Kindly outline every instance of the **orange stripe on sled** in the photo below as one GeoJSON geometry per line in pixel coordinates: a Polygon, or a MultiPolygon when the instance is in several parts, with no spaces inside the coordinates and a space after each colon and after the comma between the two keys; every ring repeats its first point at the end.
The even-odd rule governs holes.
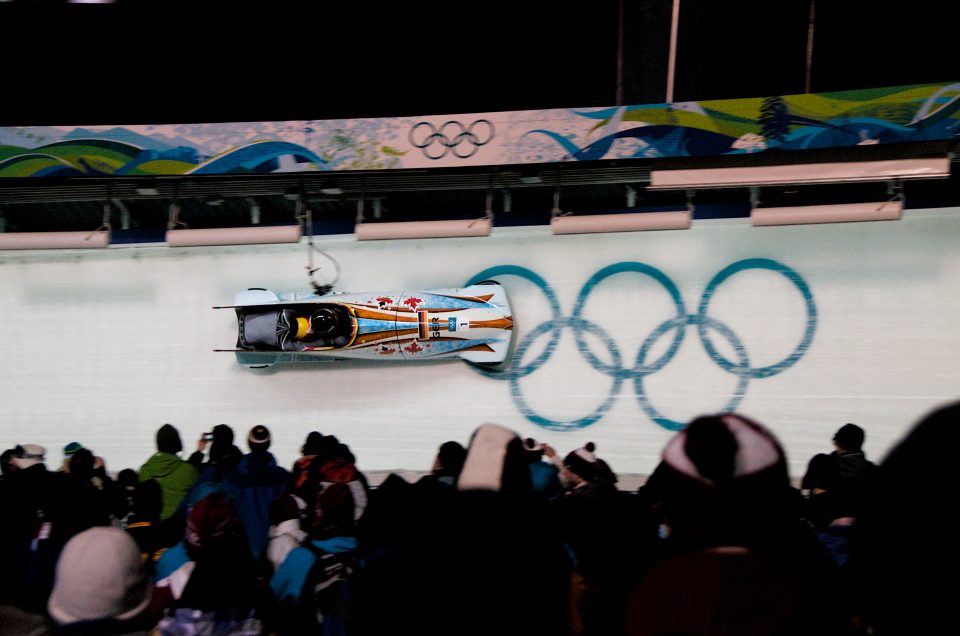
{"type": "Polygon", "coordinates": [[[513,321],[512,317],[508,317],[504,318],[482,321],[469,321],[469,328],[473,329],[476,328],[486,328],[497,329],[512,330],[513,326],[513,321]]]}
{"type": "Polygon", "coordinates": [[[379,331],[377,332],[370,332],[357,336],[353,344],[357,346],[364,346],[370,343],[375,343],[379,341],[390,339],[391,341],[395,336],[395,331],[379,331]]]}

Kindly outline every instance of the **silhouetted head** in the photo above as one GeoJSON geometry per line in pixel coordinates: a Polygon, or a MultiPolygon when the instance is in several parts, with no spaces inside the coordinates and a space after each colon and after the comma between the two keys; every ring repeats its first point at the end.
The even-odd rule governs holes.
{"type": "Polygon", "coordinates": [[[93,454],[89,449],[82,448],[77,450],[70,456],[69,463],[69,475],[71,479],[80,482],[86,482],[93,478],[95,458],[93,454]]]}
{"type": "Polygon", "coordinates": [[[317,455],[322,444],[323,434],[317,431],[311,431],[307,436],[301,450],[302,455],[307,456],[317,455]]]}
{"type": "Polygon", "coordinates": [[[172,425],[168,423],[162,426],[157,432],[156,437],[156,444],[159,452],[174,454],[179,453],[183,449],[181,439],[178,430],[172,425]]]}
{"type": "Polygon", "coordinates": [[[461,472],[466,455],[466,450],[460,443],[451,440],[443,443],[439,448],[437,453],[433,473],[440,475],[447,475],[455,477],[461,472]]]}
{"type": "Polygon", "coordinates": [[[228,445],[233,444],[235,438],[233,429],[229,425],[223,424],[218,424],[212,428],[213,442],[228,445]]]}
{"type": "Polygon", "coordinates": [[[849,452],[857,452],[862,450],[862,445],[865,439],[865,431],[860,427],[851,423],[847,423],[840,428],[835,434],[833,440],[841,450],[849,452]]]}

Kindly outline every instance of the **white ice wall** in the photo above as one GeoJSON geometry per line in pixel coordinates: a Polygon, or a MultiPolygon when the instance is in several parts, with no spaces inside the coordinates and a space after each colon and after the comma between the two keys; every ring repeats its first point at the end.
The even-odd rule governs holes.
{"type": "Polygon", "coordinates": [[[308,365],[250,371],[213,348],[232,348],[236,335],[233,311],[211,309],[249,286],[284,291],[307,290],[305,244],[210,248],[120,247],[88,252],[8,252],[0,254],[0,388],[0,448],[33,441],[49,448],[49,465],[59,464],[62,445],[76,439],[106,458],[110,470],[139,466],[154,450],[154,431],[166,421],[179,427],[189,452],[200,433],[224,421],[242,437],[256,423],[271,427],[277,460],[289,466],[308,430],[335,434],[352,447],[363,470],[427,470],[438,445],[449,439],[464,442],[479,423],[496,422],[550,443],[564,453],[592,440],[618,473],[648,474],[671,432],[650,418],[651,408],[675,423],[731,405],[771,427],[785,445],[796,478],[812,453],[829,450],[833,431],[849,420],[867,429],[867,454],[877,460],[926,411],[960,395],[960,210],[908,211],[900,222],[754,228],[745,220],[699,221],[688,231],[569,236],[552,236],[547,228],[498,228],[487,238],[358,243],[352,236],[320,238],[317,243],[341,264],[341,291],[393,290],[458,286],[486,268],[513,264],[539,274],[555,293],[561,313],[554,316],[543,290],[525,277],[497,275],[511,295],[523,363],[537,359],[552,337],[546,321],[570,318],[583,285],[596,273],[616,263],[640,263],[657,269],[676,285],[688,325],[676,354],[657,368],[636,369],[637,353],[646,341],[646,365],[663,357],[676,332],[667,328],[678,310],[663,286],[648,275],[624,272],[597,283],[583,303],[583,343],[595,358],[580,353],[571,328],[560,329],[549,359],[512,381],[487,379],[461,362],[308,365]],[[717,351],[709,356],[694,324],[704,289],[715,274],[742,259],[772,259],[796,272],[799,284],[770,269],[749,269],[732,275],[711,295],[706,332],[717,351]],[[794,351],[809,327],[814,337],[794,365],[770,377],[742,380],[715,361],[746,355],[752,369],[774,365],[794,351]],[[549,430],[530,420],[535,416],[568,423],[570,430],[549,430]],[[633,378],[640,375],[647,411],[641,408],[633,378]],[[601,417],[588,426],[576,427],[599,409],[601,417]],[[803,286],[816,313],[810,315],[803,286]]]}

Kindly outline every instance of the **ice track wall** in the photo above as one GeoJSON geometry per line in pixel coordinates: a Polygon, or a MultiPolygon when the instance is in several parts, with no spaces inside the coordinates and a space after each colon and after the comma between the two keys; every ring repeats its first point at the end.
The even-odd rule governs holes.
{"type": "Polygon", "coordinates": [[[59,465],[62,445],[76,439],[106,458],[110,471],[139,466],[154,450],[155,430],[166,421],[179,427],[188,453],[201,433],[218,423],[232,424],[245,451],[245,432],[256,423],[272,429],[277,460],[289,467],[309,430],[333,433],[351,446],[363,471],[428,470],[437,447],[449,438],[466,443],[474,427],[492,421],[548,442],[564,453],[592,440],[618,473],[648,474],[672,431],[697,414],[733,408],[771,427],[786,447],[794,478],[800,476],[811,454],[829,450],[833,431],[849,420],[867,429],[867,454],[877,460],[927,411],[960,395],[960,209],[909,211],[897,222],[754,228],[745,220],[698,221],[689,231],[553,236],[547,228],[496,228],[488,238],[358,242],[352,236],[326,237],[316,242],[342,266],[341,291],[375,291],[457,286],[484,278],[497,278],[509,291],[517,327],[514,368],[491,378],[460,362],[306,364],[254,371],[237,365],[232,354],[212,352],[235,345],[235,314],[211,306],[231,303],[235,292],[252,286],[282,291],[307,290],[305,244],[208,248],[127,247],[85,252],[0,253],[2,365],[0,369],[0,446],[35,442],[48,447],[48,466],[59,465]]]}

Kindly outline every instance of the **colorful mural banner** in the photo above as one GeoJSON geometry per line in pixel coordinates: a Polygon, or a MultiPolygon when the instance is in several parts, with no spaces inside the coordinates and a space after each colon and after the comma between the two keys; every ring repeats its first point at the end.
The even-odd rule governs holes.
{"type": "Polygon", "coordinates": [[[874,144],[953,140],[960,136],[960,82],[802,95],[598,108],[533,110],[416,117],[165,125],[0,127],[0,177],[35,177],[225,175],[295,172],[445,168],[623,159],[734,155],[769,151],[834,148],[874,144]]]}

